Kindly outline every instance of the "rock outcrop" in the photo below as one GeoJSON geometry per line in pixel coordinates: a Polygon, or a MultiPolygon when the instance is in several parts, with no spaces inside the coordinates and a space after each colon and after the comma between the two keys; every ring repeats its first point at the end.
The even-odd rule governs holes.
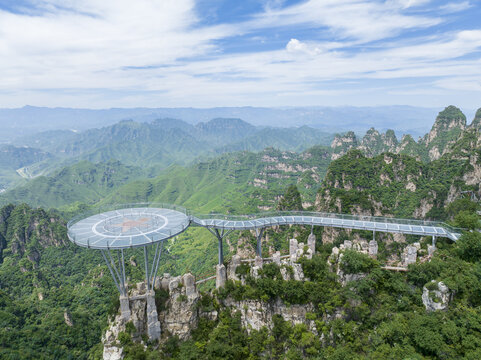
{"type": "Polygon", "coordinates": [[[272,329],[274,323],[272,319],[274,315],[280,315],[285,321],[289,321],[292,325],[301,324],[306,324],[309,330],[317,333],[314,321],[307,319],[307,314],[315,311],[313,304],[297,305],[285,305],[282,301],[278,300],[272,303],[253,300],[235,301],[229,297],[223,304],[225,306],[234,308],[239,310],[241,314],[241,320],[243,327],[245,327],[250,334],[250,330],[259,330],[263,327],[267,327],[268,329],[272,329]]]}
{"type": "Polygon", "coordinates": [[[448,307],[453,295],[447,286],[442,282],[437,282],[433,279],[430,283],[426,284],[423,288],[422,300],[425,307],[428,312],[443,310],[446,310],[448,307]]]}
{"type": "Polygon", "coordinates": [[[332,153],[331,158],[333,160],[337,159],[344,155],[351,149],[359,147],[358,141],[353,131],[350,131],[343,135],[337,134],[331,144],[332,153]]]}
{"type": "Polygon", "coordinates": [[[411,135],[404,135],[399,143],[393,130],[389,130],[385,133],[381,133],[373,128],[369,129],[360,142],[352,131],[342,135],[336,135],[331,144],[331,159],[335,160],[346,154],[350,149],[357,149],[362,151],[365,156],[374,157],[382,153],[389,152],[397,154],[404,154],[412,156],[420,160],[428,161],[438,159],[449,150],[452,145],[458,140],[466,129],[474,129],[481,130],[481,109],[477,111],[476,116],[469,127],[466,126],[466,117],[456,106],[448,106],[438,114],[434,124],[429,132],[417,142],[413,139],[411,135]]]}

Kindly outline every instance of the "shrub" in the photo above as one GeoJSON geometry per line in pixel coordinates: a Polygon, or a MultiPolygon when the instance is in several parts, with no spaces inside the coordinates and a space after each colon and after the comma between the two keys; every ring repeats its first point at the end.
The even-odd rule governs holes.
{"type": "Polygon", "coordinates": [[[377,263],[367,255],[353,250],[346,250],[343,254],[342,260],[340,265],[342,270],[346,273],[352,274],[357,273],[363,273],[367,272],[373,268],[377,263]]]}
{"type": "Polygon", "coordinates": [[[477,232],[469,232],[462,235],[460,239],[457,241],[457,245],[459,256],[464,260],[473,262],[477,261],[481,259],[481,234],[477,232]]]}

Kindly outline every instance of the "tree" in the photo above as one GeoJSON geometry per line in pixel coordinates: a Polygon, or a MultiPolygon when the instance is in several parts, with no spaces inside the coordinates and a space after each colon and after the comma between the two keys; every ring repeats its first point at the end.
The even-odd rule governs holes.
{"type": "Polygon", "coordinates": [[[472,212],[468,210],[462,210],[454,217],[456,226],[467,229],[472,230],[479,228],[480,226],[479,218],[477,214],[472,212]]]}
{"type": "Polygon", "coordinates": [[[462,235],[460,239],[457,242],[458,249],[460,257],[468,261],[475,262],[481,260],[481,233],[477,232],[469,232],[462,235]]]}
{"type": "Polygon", "coordinates": [[[278,206],[278,210],[284,211],[289,210],[296,210],[300,211],[303,210],[301,197],[296,185],[290,185],[287,189],[284,195],[279,202],[278,206]]]}

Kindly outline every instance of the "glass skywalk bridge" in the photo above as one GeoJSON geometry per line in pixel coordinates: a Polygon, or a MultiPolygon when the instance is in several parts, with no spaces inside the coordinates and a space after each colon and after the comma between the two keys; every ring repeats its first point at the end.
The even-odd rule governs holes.
{"type": "Polygon", "coordinates": [[[141,203],[139,204],[109,205],[103,208],[96,209],[73,218],[67,225],[69,239],[75,244],[87,248],[100,250],[121,295],[127,296],[124,254],[124,250],[140,247],[143,248],[146,282],[147,286],[152,292],[158,270],[164,242],[182,233],[190,226],[200,226],[208,229],[218,240],[218,250],[219,264],[223,264],[223,238],[235,230],[255,230],[257,241],[256,254],[262,258],[262,248],[261,244],[263,233],[266,228],[281,225],[293,225],[320,226],[355,229],[373,231],[373,239],[376,232],[384,232],[408,234],[433,237],[433,244],[437,237],[445,237],[457,242],[462,231],[440,222],[353,215],[296,211],[280,212],[270,212],[248,215],[233,216],[217,214],[197,215],[182,207],[168,204],[141,203]],[[149,261],[149,247],[154,247],[153,258],[149,261]]]}
{"type": "Polygon", "coordinates": [[[461,234],[461,229],[454,228],[445,223],[439,222],[381,217],[366,216],[326,213],[295,211],[289,211],[285,212],[273,212],[250,215],[232,216],[218,214],[200,215],[190,215],[191,223],[200,226],[214,229],[233,230],[247,230],[258,229],[280,225],[290,225],[297,224],[301,225],[320,226],[343,228],[395,233],[410,234],[424,236],[445,237],[457,242],[461,234]]]}

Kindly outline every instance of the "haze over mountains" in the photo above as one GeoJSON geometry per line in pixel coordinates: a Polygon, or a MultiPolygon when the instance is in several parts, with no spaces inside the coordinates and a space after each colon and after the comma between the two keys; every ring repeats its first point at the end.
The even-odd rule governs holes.
{"type": "Polygon", "coordinates": [[[296,107],[274,108],[250,107],[229,107],[200,109],[196,108],[160,108],[104,109],[100,110],[88,109],[53,108],[26,106],[18,109],[0,109],[0,125],[2,129],[0,136],[0,142],[10,142],[13,138],[30,135],[38,132],[50,130],[76,130],[80,131],[114,124],[121,120],[131,119],[140,122],[148,122],[160,118],[172,118],[181,119],[191,124],[208,121],[215,118],[239,118],[256,126],[290,127],[306,125],[330,132],[343,132],[351,130],[362,133],[373,126],[382,131],[392,128],[400,133],[408,133],[416,137],[422,135],[429,130],[432,119],[440,109],[403,106],[356,107],[351,106],[333,107],[296,107]]]}
{"type": "Polygon", "coordinates": [[[334,136],[321,130],[304,126],[295,128],[263,128],[254,126],[240,119],[215,118],[207,122],[201,122],[194,125],[175,119],[157,119],[151,122],[137,122],[130,120],[125,120],[112,125],[79,132],[68,130],[53,130],[18,138],[13,145],[4,145],[0,147],[0,184],[3,190],[21,183],[21,179],[30,179],[40,175],[50,174],[64,166],[70,165],[82,160],[87,160],[92,163],[105,162],[115,159],[125,164],[143,168],[142,173],[146,176],[155,175],[161,170],[173,164],[187,164],[193,161],[227,152],[238,151],[259,151],[267,147],[273,147],[283,150],[301,151],[318,144],[329,145],[334,136]]]}
{"type": "Polygon", "coordinates": [[[359,149],[365,156],[373,157],[386,152],[411,156],[424,163],[436,160],[449,151],[467,131],[480,129],[481,110],[477,114],[469,126],[461,110],[454,106],[449,106],[438,114],[430,131],[416,142],[411,135],[404,135],[399,141],[392,129],[384,133],[371,127],[361,139],[352,132],[334,135],[306,126],[298,128],[259,128],[239,119],[218,118],[195,125],[176,119],[158,119],[148,123],[122,121],[113,125],[81,132],[63,131],[51,131],[24,138],[17,142],[22,147],[4,146],[3,157],[12,156],[12,164],[22,164],[21,168],[3,166],[4,188],[11,188],[0,196],[0,204],[26,202],[32,206],[61,207],[77,201],[94,204],[102,200],[113,202],[158,201],[177,203],[193,202],[194,206],[210,208],[215,204],[223,204],[228,210],[230,201],[242,202],[249,211],[266,209],[291,181],[298,182],[305,204],[313,205],[315,192],[331,161],[341,158],[350,150],[359,149]],[[254,200],[246,200],[246,194],[252,194],[254,200]],[[20,176],[30,179],[18,182],[20,176]],[[25,153],[24,160],[19,154],[25,153]]]}

